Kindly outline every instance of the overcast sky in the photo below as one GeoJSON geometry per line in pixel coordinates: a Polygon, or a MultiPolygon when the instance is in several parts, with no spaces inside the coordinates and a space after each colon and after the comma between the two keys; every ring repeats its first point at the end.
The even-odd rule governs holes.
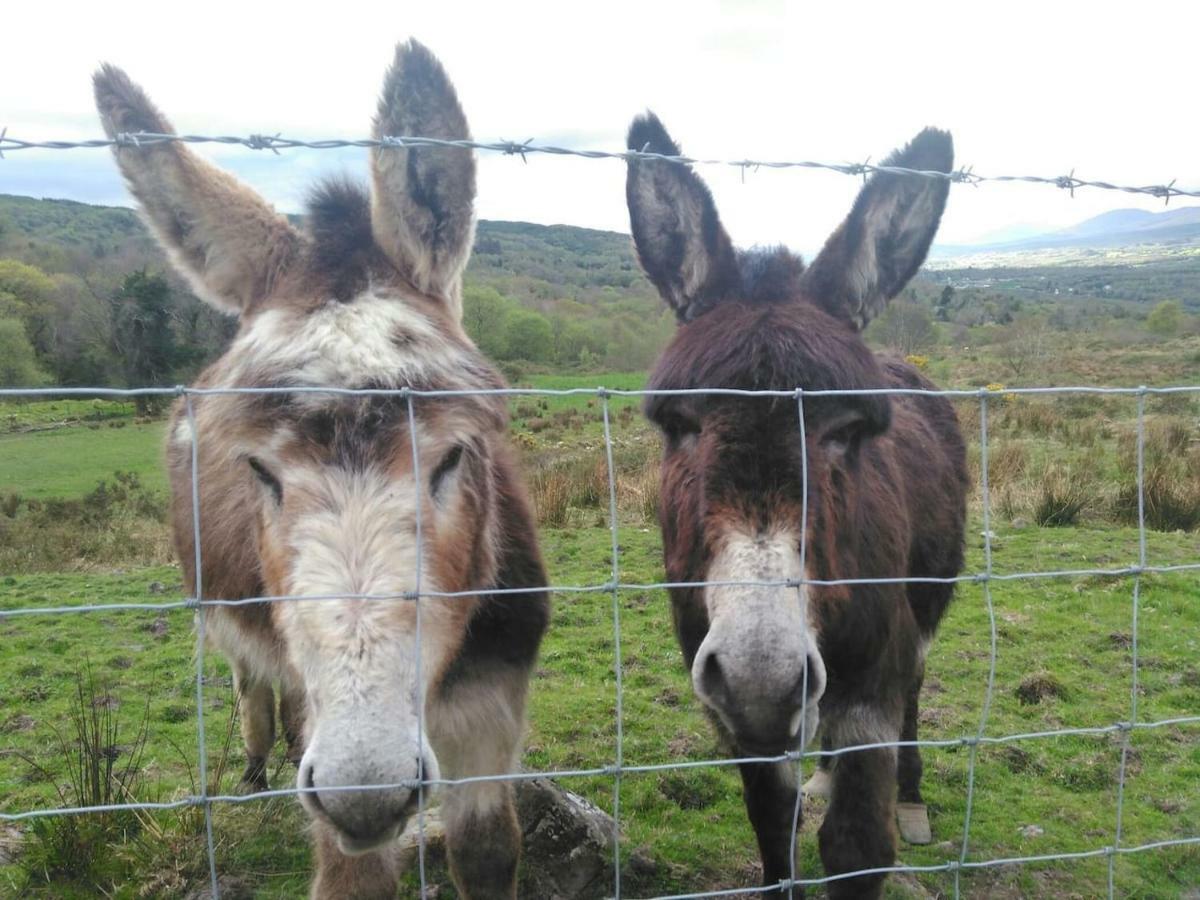
{"type": "MultiPolygon", "coordinates": [[[[955,3],[605,2],[388,3],[260,4],[249,2],[156,3],[10,3],[3,16],[4,77],[0,79],[0,127],[23,139],[76,139],[101,136],[91,100],[90,73],[104,59],[128,69],[184,133],[276,133],[305,138],[366,136],[384,69],[398,40],[415,35],[440,56],[455,83],[477,140],[527,139],[579,148],[621,149],[629,118],[646,107],[656,110],[690,155],[724,158],[879,160],[927,124],[952,130],[959,162],[985,174],[1076,174],[1130,184],[1177,183],[1200,189],[1200,118],[1195,114],[1196,56],[1186,42],[1200,20],[1196,3],[955,3]]],[[[621,162],[538,156],[518,159],[483,153],[479,172],[479,216],[628,231],[621,162]]],[[[860,182],[851,176],[804,170],[750,172],[704,167],[727,227],[739,245],[781,242],[810,253],[845,213],[860,182]]],[[[1059,227],[1122,206],[1162,209],[1162,201],[1094,190],[1068,193],[1046,186],[954,186],[940,237],[942,243],[974,242],[1016,226],[1059,227]]],[[[108,150],[15,151],[0,162],[0,192],[130,204],[108,150]]],[[[299,211],[306,185],[321,171],[365,173],[365,151],[286,151],[279,156],[241,148],[201,148],[287,211],[299,211]]]]}

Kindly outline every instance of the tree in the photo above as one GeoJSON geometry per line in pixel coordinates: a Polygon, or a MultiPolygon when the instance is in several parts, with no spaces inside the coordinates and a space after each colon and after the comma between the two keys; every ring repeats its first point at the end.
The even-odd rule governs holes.
{"type": "Polygon", "coordinates": [[[40,357],[51,353],[53,342],[53,313],[51,303],[51,296],[54,290],[54,283],[51,277],[36,267],[10,259],[2,259],[0,263],[0,316],[19,319],[23,323],[28,339],[40,357]]]}
{"type": "MultiPolygon", "coordinates": [[[[171,296],[169,284],[162,275],[151,275],[140,269],[126,277],[112,304],[112,331],[113,349],[121,360],[126,384],[131,387],[160,386],[168,382],[175,365],[177,350],[171,326],[171,296]]],[[[138,413],[144,415],[158,411],[159,397],[139,396],[137,400],[138,413]]]]}
{"type": "Polygon", "coordinates": [[[1148,316],[1146,322],[1147,329],[1154,334],[1166,337],[1177,335],[1183,326],[1184,314],[1181,302],[1177,300],[1163,300],[1154,307],[1148,316]]]}
{"type": "Polygon", "coordinates": [[[464,290],[463,303],[463,324],[468,334],[485,355],[498,359],[506,357],[507,349],[506,325],[510,310],[516,305],[491,287],[470,285],[464,290]]]}
{"type": "Polygon", "coordinates": [[[997,355],[1013,378],[1021,379],[1037,374],[1048,354],[1047,341],[1047,325],[1041,318],[1023,317],[1016,320],[1004,329],[1003,337],[996,344],[997,355]]]}
{"type": "Polygon", "coordinates": [[[955,302],[956,290],[952,285],[946,284],[936,302],[935,312],[937,320],[943,322],[950,321],[951,314],[960,311],[966,304],[968,297],[965,293],[959,295],[959,299],[955,302]]]}
{"type": "Polygon", "coordinates": [[[14,318],[0,319],[0,386],[9,387],[36,387],[45,384],[48,379],[38,366],[34,349],[29,340],[22,322],[14,318]]]}
{"type": "Polygon", "coordinates": [[[891,303],[871,326],[872,336],[903,355],[914,354],[936,343],[937,331],[929,310],[925,305],[898,299],[891,303]]]}
{"type": "Polygon", "coordinates": [[[553,335],[550,323],[542,314],[527,310],[517,310],[509,315],[506,329],[507,347],[507,358],[527,360],[533,362],[549,362],[553,354],[553,335]]]}

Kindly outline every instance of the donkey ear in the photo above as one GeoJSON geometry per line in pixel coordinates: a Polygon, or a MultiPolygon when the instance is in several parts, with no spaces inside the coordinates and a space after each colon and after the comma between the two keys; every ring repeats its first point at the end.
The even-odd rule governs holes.
{"type": "MultiPolygon", "coordinates": [[[[446,301],[454,315],[461,317],[461,276],[470,255],[474,233],[475,161],[471,149],[436,147],[405,148],[391,147],[372,150],[372,222],[375,238],[389,258],[421,290],[446,301]]],[[[455,91],[442,65],[426,47],[413,39],[397,46],[394,60],[387,73],[373,128],[374,139],[390,136],[420,136],[454,140],[470,140],[470,131],[455,91]]]]}
{"type": "MultiPolygon", "coordinates": [[[[205,162],[180,143],[148,144],[142,147],[114,146],[117,163],[155,236],[198,295],[222,311],[238,314],[248,311],[269,294],[276,280],[301,252],[303,240],[298,232],[263,200],[231,176],[205,162]]],[[[120,69],[105,63],[93,76],[95,98],[103,127],[109,138],[129,132],[174,133],[172,126],[137,85],[120,69]]]]}
{"type": "MultiPolygon", "coordinates": [[[[847,219],[832,235],[805,274],[803,283],[806,294],[833,314],[861,329],[908,283],[923,263],[938,227],[947,199],[950,183],[945,179],[919,176],[877,173],[862,188],[847,219]]],[[[881,165],[949,173],[953,164],[953,145],[949,133],[926,128],[905,148],[894,153],[881,165]]]]}
{"type": "MultiPolygon", "coordinates": [[[[689,165],[652,159],[629,158],[626,191],[633,237],[643,269],[681,322],[688,322],[735,291],[739,281],[737,262],[730,238],[724,229],[707,186],[689,165]]],[[[679,149],[653,112],[634,119],[627,136],[627,148],[636,151],[647,151],[669,156],[680,156],[679,149]]]]}

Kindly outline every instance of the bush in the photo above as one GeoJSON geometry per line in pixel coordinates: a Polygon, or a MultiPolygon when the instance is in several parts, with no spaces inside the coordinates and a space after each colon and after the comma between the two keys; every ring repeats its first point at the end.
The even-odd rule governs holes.
{"type": "MultiPolygon", "coordinates": [[[[1193,429],[1186,422],[1176,419],[1149,420],[1145,426],[1143,472],[1143,507],[1146,527],[1158,531],[1193,531],[1200,527],[1200,446],[1196,446],[1193,429]]],[[[1137,471],[1137,433],[1126,433],[1120,441],[1117,459],[1122,481],[1114,502],[1114,512],[1119,521],[1136,525],[1139,519],[1137,471]]]]}
{"type": "MultiPolygon", "coordinates": [[[[105,684],[97,683],[89,663],[75,674],[75,691],[68,710],[69,734],[55,728],[53,745],[64,771],[60,774],[45,768],[52,763],[44,757],[22,757],[42,779],[56,786],[62,806],[98,806],[129,802],[137,799],[142,783],[142,759],[148,735],[150,695],[135,730],[129,734],[122,726],[117,712],[120,706],[105,684]]],[[[24,843],[19,863],[29,884],[73,882],[103,893],[100,887],[112,877],[113,849],[139,833],[142,822],[136,811],[121,810],[83,815],[69,815],[35,819],[24,843]]]]}
{"type": "Polygon", "coordinates": [[[170,560],[169,535],[165,524],[166,497],[146,488],[135,473],[118,472],[81,498],[30,500],[20,510],[20,498],[0,501],[5,517],[0,519],[0,572],[64,571],[102,564],[134,563],[160,564],[170,560]],[[9,504],[13,504],[12,516],[7,516],[9,504]]]}
{"type": "Polygon", "coordinates": [[[989,446],[989,485],[995,489],[1019,480],[1026,470],[1029,462],[1029,451],[1023,443],[1008,441],[997,446],[989,446]]]}
{"type": "Polygon", "coordinates": [[[1034,521],[1041,527],[1063,527],[1077,524],[1081,515],[1087,508],[1094,493],[1094,485],[1078,473],[1059,466],[1051,466],[1044,471],[1039,484],[1033,512],[1034,521]]]}

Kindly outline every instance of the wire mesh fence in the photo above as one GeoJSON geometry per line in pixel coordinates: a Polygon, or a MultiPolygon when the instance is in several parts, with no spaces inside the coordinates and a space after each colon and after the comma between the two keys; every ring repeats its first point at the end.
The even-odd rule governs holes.
{"type": "MultiPolygon", "coordinates": [[[[1200,714],[1146,719],[1139,708],[1140,627],[1143,581],[1147,575],[1200,570],[1200,559],[1156,565],[1148,554],[1145,487],[1146,398],[1177,395],[1200,396],[1200,386],[1150,388],[1058,387],[932,391],[919,389],[742,391],[718,389],[678,391],[595,389],[515,389],[464,391],[311,388],[10,389],[0,390],[0,398],[83,396],[125,397],[151,395],[181,397],[191,441],[191,484],[196,576],[195,596],[176,601],[26,606],[0,610],[0,621],[20,617],[121,611],[191,609],[196,613],[195,701],[200,790],[175,800],[21,810],[0,812],[0,822],[22,822],[43,817],[124,810],[177,810],[194,806],[203,809],[209,873],[214,897],[219,893],[213,812],[214,805],[251,803],[317,790],[298,787],[235,795],[210,792],[204,718],[206,612],[214,608],[265,602],[315,602],[352,599],[416,605],[417,648],[420,654],[422,600],[527,592],[526,588],[445,592],[426,587],[418,564],[414,590],[400,594],[343,594],[228,598],[207,596],[201,579],[204,537],[200,530],[199,435],[194,407],[198,399],[215,394],[310,393],[349,396],[397,396],[404,401],[409,426],[414,474],[423,468],[416,436],[416,411],[422,402],[483,394],[590,398],[600,403],[611,559],[605,580],[587,584],[551,584],[547,590],[562,596],[611,594],[615,727],[611,756],[591,766],[460,778],[421,778],[396,784],[351,785],[320,790],[355,791],[401,787],[418,790],[419,879],[425,891],[425,791],[431,788],[491,781],[518,781],[539,778],[604,778],[612,780],[613,855],[612,896],[623,897],[622,824],[630,815],[621,805],[622,778],[642,774],[767,762],[794,765],[798,784],[804,764],[866,750],[908,746],[966,750],[965,813],[956,852],[935,864],[894,866],[830,875],[802,872],[795,857],[802,813],[799,793],[792,823],[792,876],[773,886],[737,885],[723,889],[661,896],[657,900],[760,894],[770,890],[824,885],[837,880],[875,873],[945,873],[952,877],[955,897],[964,893],[963,873],[1002,866],[1097,858],[1108,860],[1108,896],[1117,896],[1116,859],[1166,848],[1200,846],[1200,835],[1168,838],[1133,844],[1126,840],[1126,800],[1133,734],[1200,724],[1200,714]],[[983,567],[951,578],[909,578],[898,576],[828,580],[809,579],[802,562],[800,579],[721,582],[622,581],[617,496],[619,476],[614,460],[610,400],[615,397],[635,398],[656,394],[698,394],[794,399],[804,449],[804,402],[811,398],[873,394],[942,396],[978,404],[979,490],[983,530],[983,567]],[[793,589],[803,599],[802,586],[902,584],[921,581],[974,585],[981,591],[987,622],[987,676],[980,686],[978,726],[952,738],[888,741],[822,749],[814,746],[775,755],[632,764],[626,759],[621,604],[622,591],[731,585],[793,589]],[[1111,395],[1136,401],[1137,560],[1124,565],[997,572],[993,559],[992,499],[989,481],[989,410],[1008,397],[1032,397],[1069,394],[1111,395]],[[995,734],[989,728],[1000,655],[994,591],[1013,581],[1067,579],[1081,577],[1121,578],[1130,580],[1130,692],[1127,718],[1084,726],[995,734]],[[977,761],[981,749],[1075,736],[1116,736],[1121,742],[1111,837],[1088,849],[983,859],[972,858],[972,828],[977,790],[977,761]]],[[[800,461],[804,490],[800,559],[808,554],[808,461],[806,448],[800,461]]],[[[416,525],[418,546],[423,538],[419,511],[416,525]]]]}

